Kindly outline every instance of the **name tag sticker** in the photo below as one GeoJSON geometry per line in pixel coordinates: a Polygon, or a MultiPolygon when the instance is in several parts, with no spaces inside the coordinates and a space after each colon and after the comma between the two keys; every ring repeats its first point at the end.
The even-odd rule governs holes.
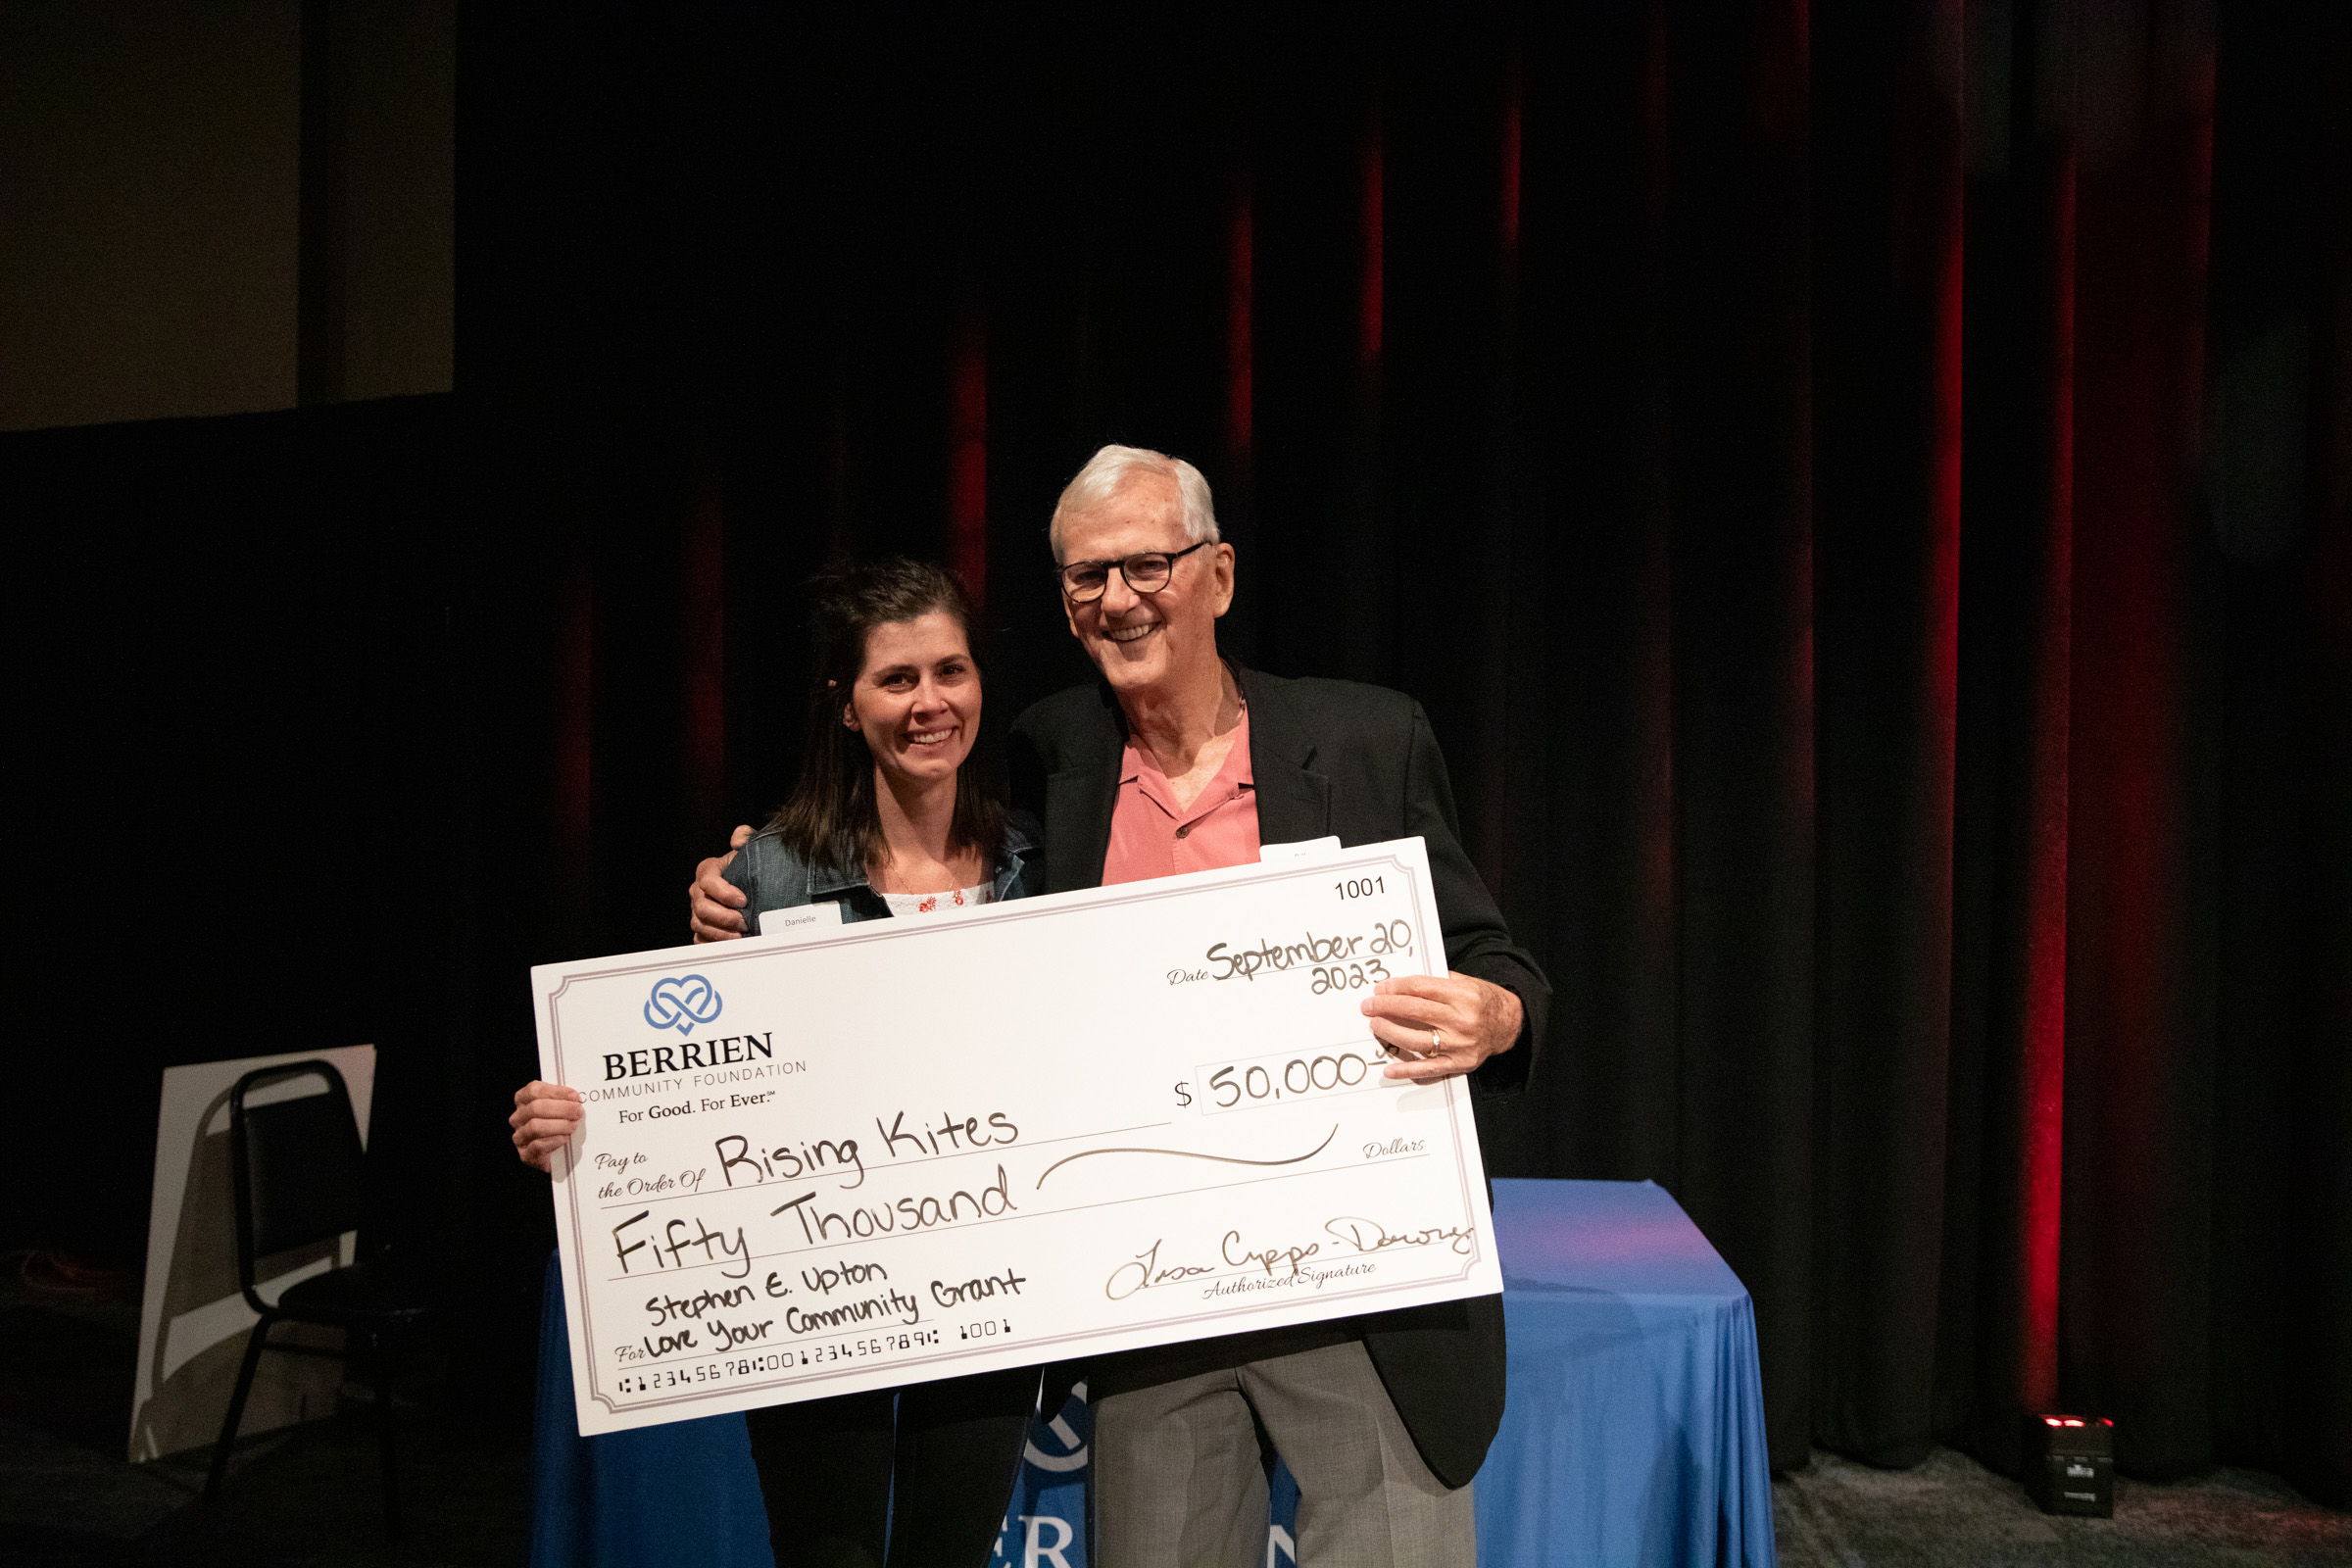
{"type": "Polygon", "coordinates": [[[1319,855],[1340,850],[1342,841],[1336,836],[1328,836],[1312,840],[1261,846],[1260,863],[1309,859],[1319,855]]]}
{"type": "Polygon", "coordinates": [[[829,901],[806,906],[762,910],[758,919],[758,931],[760,936],[769,937],[812,934],[842,925],[841,910],[837,903],[829,901]]]}

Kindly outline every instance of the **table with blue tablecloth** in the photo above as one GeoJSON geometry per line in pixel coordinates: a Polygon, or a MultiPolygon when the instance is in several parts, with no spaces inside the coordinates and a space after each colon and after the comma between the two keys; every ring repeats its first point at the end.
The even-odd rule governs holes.
{"type": "Polygon", "coordinates": [[[1504,1277],[1509,1370],[1506,1414],[1475,1485],[1481,1568],[1577,1564],[1775,1564],[1771,1495],[1755,1327],[1748,1293],[1669,1195],[1652,1183],[1500,1180],[1494,1183],[1494,1213],[1504,1277]]]}
{"type": "MultiPolygon", "coordinates": [[[[1481,1568],[1595,1564],[1733,1564],[1772,1568],[1775,1556],[1756,1336],[1748,1294],[1668,1194],[1651,1183],[1499,1180],[1493,1184],[1509,1345],[1508,1403],[1501,1428],[1475,1484],[1481,1568]]],[[[668,1518],[695,1517],[677,1489],[707,1491],[710,1528],[693,1560],[719,1568],[771,1568],[741,1417],[717,1417],[583,1441],[576,1434],[558,1283],[552,1273],[542,1359],[534,1568],[674,1562],[675,1538],[657,1555],[638,1538],[630,1500],[659,1490],[668,1518]]],[[[1037,1420],[994,1559],[1003,1568],[1086,1568],[1085,1485],[1091,1424],[1082,1387],[1063,1409],[1037,1420]]],[[[1279,1469],[1274,1482],[1267,1563],[1293,1562],[1289,1527],[1297,1490],[1279,1469]]]]}

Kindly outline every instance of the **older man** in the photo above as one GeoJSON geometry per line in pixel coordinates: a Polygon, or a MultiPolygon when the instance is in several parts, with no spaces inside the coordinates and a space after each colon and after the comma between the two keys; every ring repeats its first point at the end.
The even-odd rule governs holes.
{"type": "MultiPolygon", "coordinates": [[[[1337,836],[1346,844],[1425,837],[1452,973],[1386,980],[1361,1004],[1370,1031],[1394,1055],[1390,1076],[1426,1081],[1478,1072],[1477,1087],[1522,1077],[1539,1041],[1549,986],[1530,956],[1517,948],[1460,846],[1446,766],[1420,707],[1399,693],[1348,682],[1268,677],[1219,657],[1214,626],[1233,601],[1235,550],[1219,540],[1207,483],[1189,463],[1116,445],[1099,451],[1062,493],[1050,529],[1068,625],[1103,677],[1032,706],[1010,732],[1014,797],[1044,820],[1049,893],[1256,861],[1262,845],[1337,836]]],[[[1255,1564],[1263,1554],[1266,1486],[1261,1444],[1281,1453],[1300,1485],[1297,1546],[1303,1564],[1471,1564],[1476,1553],[1469,1485],[1497,1427],[1504,1396],[1500,1301],[1481,1298],[1119,1353],[1093,1360],[1095,1553],[1103,1568],[1255,1564]]],[[[707,861],[692,893],[698,937],[737,935],[740,899],[707,861]]]]}

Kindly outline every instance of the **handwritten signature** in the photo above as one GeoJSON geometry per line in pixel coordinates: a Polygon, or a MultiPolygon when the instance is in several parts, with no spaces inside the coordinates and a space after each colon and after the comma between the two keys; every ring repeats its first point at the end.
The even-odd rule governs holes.
{"type": "MultiPolygon", "coordinates": [[[[1324,1228],[1330,1243],[1363,1255],[1394,1248],[1441,1247],[1459,1255],[1472,1254],[1476,1231],[1467,1227],[1435,1226],[1394,1232],[1379,1221],[1359,1216],[1342,1216],[1327,1221],[1324,1228]]],[[[1300,1276],[1308,1263],[1322,1254],[1327,1242],[1280,1243],[1262,1247],[1246,1246],[1238,1229],[1227,1231],[1219,1243],[1219,1255],[1226,1265],[1248,1274],[1253,1267],[1268,1278],[1300,1276]]],[[[1182,1283],[1217,1273],[1215,1266],[1160,1261],[1163,1238],[1113,1268],[1104,1286],[1107,1298],[1118,1301],[1145,1290],[1182,1283]]]]}
{"type": "Polygon", "coordinates": [[[1352,1247],[1357,1252],[1371,1252],[1394,1247],[1425,1247],[1442,1245],[1457,1254],[1470,1255],[1476,1232],[1467,1227],[1428,1227],[1415,1231],[1391,1233],[1380,1223],[1369,1219],[1349,1216],[1329,1220],[1324,1229],[1333,1237],[1352,1247]]]}
{"type": "Polygon", "coordinates": [[[1105,1295],[1112,1300],[1123,1299],[1141,1290],[1174,1283],[1214,1272],[1211,1268],[1185,1264],[1173,1264],[1163,1267],[1158,1262],[1158,1252],[1163,1241],[1155,1240],[1146,1250],[1114,1268],[1105,1285],[1105,1295]]]}

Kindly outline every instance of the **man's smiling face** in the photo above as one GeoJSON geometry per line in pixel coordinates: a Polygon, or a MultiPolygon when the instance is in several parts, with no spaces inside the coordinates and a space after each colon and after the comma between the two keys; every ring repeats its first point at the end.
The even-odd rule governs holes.
{"type": "MultiPolygon", "coordinates": [[[[1232,604],[1235,552],[1220,542],[1176,560],[1166,586],[1154,593],[1137,594],[1119,570],[1111,570],[1101,598],[1085,604],[1062,600],[1070,629],[1121,700],[1150,697],[1203,677],[1216,666],[1215,622],[1232,604]]],[[[1181,494],[1173,479],[1139,473],[1102,504],[1062,519],[1060,564],[1085,561],[1116,561],[1150,551],[1173,555],[1188,548],[1181,494]]]]}

